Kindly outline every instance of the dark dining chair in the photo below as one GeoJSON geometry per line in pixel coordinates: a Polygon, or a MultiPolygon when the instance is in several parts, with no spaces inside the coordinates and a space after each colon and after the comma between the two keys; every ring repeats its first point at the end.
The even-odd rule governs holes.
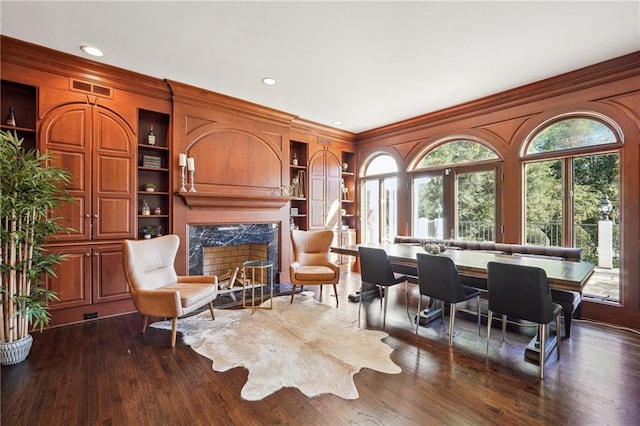
{"type": "Polygon", "coordinates": [[[488,354],[493,313],[502,315],[502,338],[504,342],[506,327],[506,317],[510,317],[533,322],[537,324],[538,336],[540,351],[540,379],[544,378],[545,349],[547,330],[547,325],[556,318],[557,354],[557,359],[560,360],[560,315],[562,311],[562,306],[553,302],[545,271],[541,268],[535,267],[494,262],[489,262],[487,266],[488,274],[488,307],[487,338],[485,352],[486,357],[488,354]]]}
{"type": "MultiPolygon", "coordinates": [[[[451,258],[444,256],[421,253],[417,253],[417,264],[420,296],[424,295],[441,302],[442,321],[444,322],[444,313],[445,303],[450,303],[449,342],[449,346],[452,346],[452,341],[454,333],[454,326],[457,304],[471,299],[476,298],[477,306],[477,317],[478,335],[480,335],[480,321],[481,317],[480,306],[480,290],[468,287],[462,285],[460,279],[456,266],[451,258]]],[[[422,297],[418,297],[418,316],[421,310],[421,301],[422,297]]],[[[416,334],[418,334],[419,324],[419,318],[416,318],[416,334]]]]}
{"type": "MultiPolygon", "coordinates": [[[[388,290],[383,293],[383,288],[388,287],[404,282],[406,283],[408,278],[406,275],[393,272],[391,264],[387,254],[384,250],[379,248],[359,247],[359,256],[362,286],[363,290],[366,284],[377,286],[381,300],[384,298],[383,328],[386,324],[386,316],[387,308],[388,290]]],[[[359,298],[358,321],[358,325],[360,328],[360,320],[363,294],[361,293],[359,298]]]]}

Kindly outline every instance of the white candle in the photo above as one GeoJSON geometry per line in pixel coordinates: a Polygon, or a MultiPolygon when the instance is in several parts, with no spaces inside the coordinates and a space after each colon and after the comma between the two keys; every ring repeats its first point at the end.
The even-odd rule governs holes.
{"type": "Polygon", "coordinates": [[[187,160],[187,167],[188,171],[193,171],[195,170],[194,159],[193,157],[189,157],[187,160]]]}
{"type": "Polygon", "coordinates": [[[180,153],[179,156],[179,166],[182,167],[186,167],[187,163],[187,159],[186,154],[180,153]]]}

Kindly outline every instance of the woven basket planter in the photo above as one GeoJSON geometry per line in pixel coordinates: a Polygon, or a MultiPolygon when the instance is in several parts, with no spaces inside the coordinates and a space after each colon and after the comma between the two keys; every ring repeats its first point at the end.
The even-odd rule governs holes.
{"type": "Polygon", "coordinates": [[[31,335],[28,335],[22,339],[8,343],[6,342],[0,342],[0,365],[12,365],[17,364],[25,360],[29,354],[32,345],[33,339],[31,335]]]}

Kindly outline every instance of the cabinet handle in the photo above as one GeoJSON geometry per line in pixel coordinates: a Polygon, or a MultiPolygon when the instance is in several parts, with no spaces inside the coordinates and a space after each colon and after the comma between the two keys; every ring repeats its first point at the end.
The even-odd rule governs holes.
{"type": "Polygon", "coordinates": [[[85,216],[86,218],[90,218],[92,216],[90,214],[86,214],[85,216]]]}
{"type": "Polygon", "coordinates": [[[90,257],[91,256],[90,252],[89,252],[85,253],[86,258],[87,257],[90,257]]]}
{"type": "Polygon", "coordinates": [[[94,214],[94,218],[98,218],[98,214],[94,214]]]}

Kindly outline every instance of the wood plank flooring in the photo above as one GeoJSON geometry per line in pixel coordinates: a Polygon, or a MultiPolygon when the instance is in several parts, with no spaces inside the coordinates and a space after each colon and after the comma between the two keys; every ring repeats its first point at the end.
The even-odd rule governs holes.
{"type": "MultiPolygon", "coordinates": [[[[141,317],[134,314],[34,333],[34,344],[27,362],[1,368],[2,425],[329,425],[521,424],[636,425],[640,418],[640,335],[586,322],[575,322],[570,339],[563,340],[561,360],[557,361],[554,351],[547,363],[544,382],[538,380],[538,366],[523,359],[528,336],[510,332],[504,345],[500,340],[500,330],[493,332],[488,360],[484,358],[485,328],[479,338],[473,319],[457,318],[453,349],[447,346],[446,325],[437,320],[421,328],[417,337],[410,319],[416,313],[417,287],[409,285],[410,313],[406,311],[404,285],[390,290],[385,342],[394,348],[392,359],[402,367],[402,374],[388,375],[366,369],[355,375],[355,382],[361,397],[356,400],[344,400],[332,395],[308,398],[296,389],[286,388],[256,403],[240,399],[240,391],[247,378],[247,371],[240,367],[224,373],[213,372],[209,360],[196,354],[178,338],[177,348],[169,349],[169,331],[151,329],[144,335],[140,334],[141,317]]],[[[359,287],[359,274],[344,274],[340,286],[340,309],[356,321],[358,304],[347,302],[347,294],[359,287]]],[[[378,299],[363,305],[363,325],[371,329],[381,329],[382,310],[378,299]]],[[[334,306],[333,290],[326,286],[322,295],[325,302],[334,306]]]]}

